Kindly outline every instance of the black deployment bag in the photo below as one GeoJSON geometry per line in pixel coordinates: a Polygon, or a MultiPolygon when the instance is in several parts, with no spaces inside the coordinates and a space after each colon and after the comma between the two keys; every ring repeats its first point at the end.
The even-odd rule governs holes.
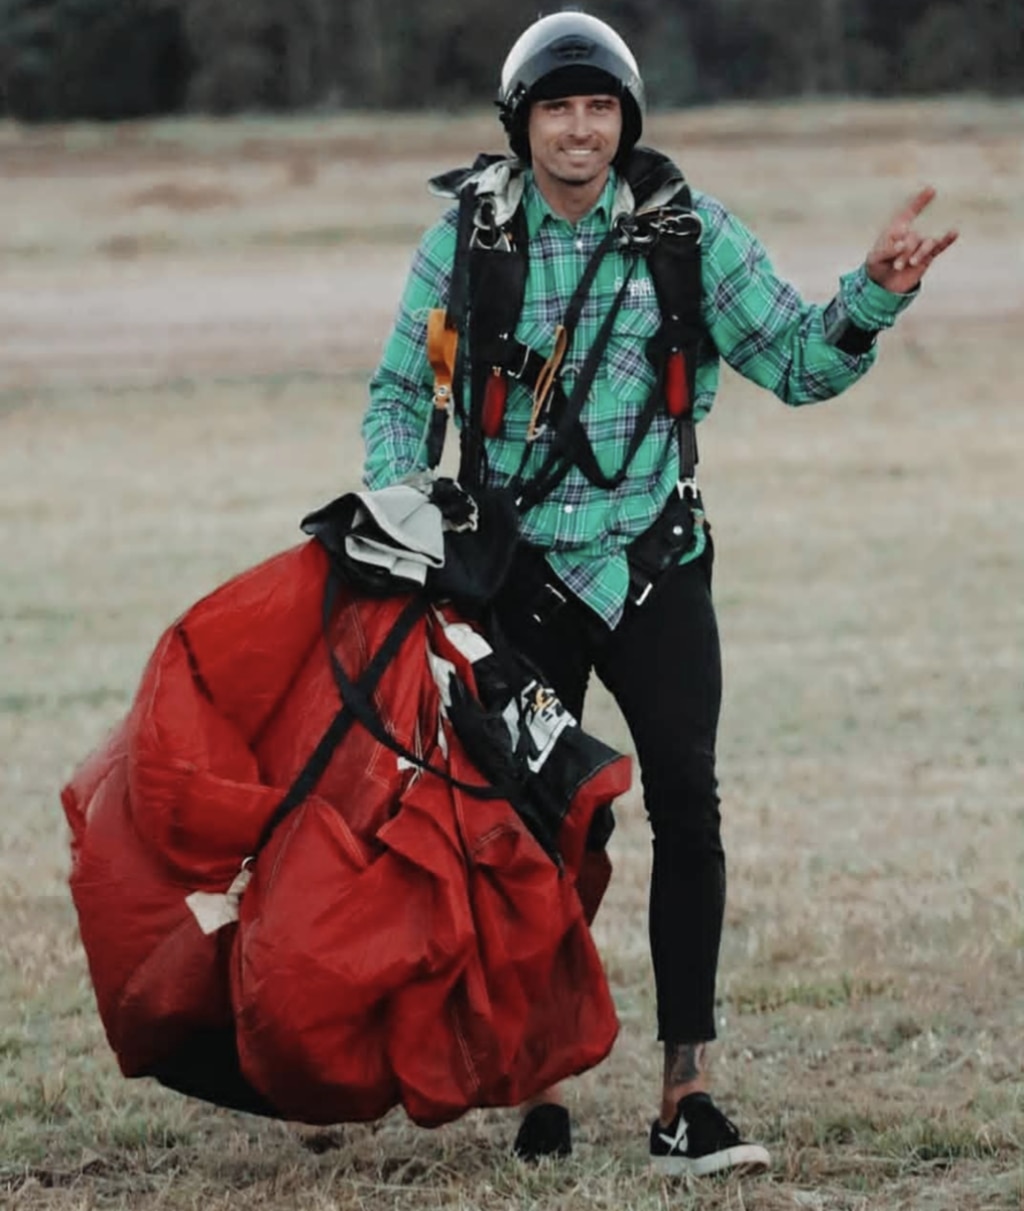
{"type": "Polygon", "coordinates": [[[395,575],[389,568],[373,566],[350,556],[345,539],[355,533],[387,543],[388,537],[365,511],[360,493],[350,492],[302,518],[301,529],[319,540],[327,550],[339,575],[352,589],[375,597],[424,590],[429,599],[450,601],[465,615],[477,619],[499,590],[511,566],[519,538],[519,515],[511,493],[502,489],[478,488],[470,495],[454,481],[441,477],[433,481],[424,500],[437,507],[444,521],[444,564],[427,570],[425,584],[395,575]]]}

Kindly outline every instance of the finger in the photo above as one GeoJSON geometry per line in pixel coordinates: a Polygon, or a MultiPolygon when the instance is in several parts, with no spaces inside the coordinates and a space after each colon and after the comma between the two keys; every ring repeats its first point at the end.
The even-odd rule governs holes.
{"type": "Polygon", "coordinates": [[[939,255],[955,242],[958,237],[958,232],[950,230],[941,238],[931,238],[923,240],[914,253],[907,258],[908,266],[928,265],[939,255]]]}
{"type": "Polygon", "coordinates": [[[955,230],[949,230],[936,242],[936,246],[932,254],[932,260],[951,246],[958,238],[959,232],[955,230]]]}
{"type": "Polygon", "coordinates": [[[925,186],[908,200],[908,201],[893,217],[893,227],[901,224],[908,227],[917,218],[936,196],[936,189],[931,186],[925,186]]]}
{"type": "Polygon", "coordinates": [[[917,246],[907,257],[907,264],[911,267],[915,267],[930,260],[933,255],[938,241],[930,237],[921,240],[917,246]]]}
{"type": "Polygon", "coordinates": [[[901,271],[909,265],[914,265],[918,263],[918,254],[925,239],[914,231],[908,231],[902,240],[900,250],[893,261],[893,268],[897,271],[901,271]]]}
{"type": "Polygon", "coordinates": [[[908,224],[901,224],[891,230],[889,234],[888,241],[889,246],[894,254],[904,251],[906,247],[907,240],[910,230],[908,224]]]}
{"type": "Polygon", "coordinates": [[[880,235],[873,251],[875,258],[883,262],[891,262],[905,249],[907,236],[909,228],[904,224],[897,227],[890,227],[880,235]]]}

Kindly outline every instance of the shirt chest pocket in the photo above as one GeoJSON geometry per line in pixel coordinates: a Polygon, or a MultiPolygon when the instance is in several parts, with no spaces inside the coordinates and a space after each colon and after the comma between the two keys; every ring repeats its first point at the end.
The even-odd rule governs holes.
{"type": "Polygon", "coordinates": [[[647,345],[660,326],[660,315],[652,290],[650,294],[644,293],[632,299],[628,294],[616,316],[603,361],[603,372],[610,390],[621,401],[646,399],[654,380],[654,372],[647,355],[647,345]]]}

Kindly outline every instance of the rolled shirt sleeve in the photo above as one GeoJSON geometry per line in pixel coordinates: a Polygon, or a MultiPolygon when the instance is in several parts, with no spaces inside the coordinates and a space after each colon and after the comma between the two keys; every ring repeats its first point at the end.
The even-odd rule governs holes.
{"type": "Polygon", "coordinates": [[[868,275],[866,266],[862,264],[857,269],[842,276],[840,280],[840,296],[848,316],[858,327],[871,331],[880,331],[892,327],[898,317],[919,294],[920,288],[906,294],[896,294],[875,283],[868,275]]]}

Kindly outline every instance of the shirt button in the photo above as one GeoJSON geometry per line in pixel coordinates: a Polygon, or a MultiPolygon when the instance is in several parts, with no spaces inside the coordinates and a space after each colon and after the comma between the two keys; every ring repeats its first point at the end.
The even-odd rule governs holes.
{"type": "Polygon", "coordinates": [[[582,252],[584,249],[584,243],[582,238],[578,238],[575,242],[575,246],[577,250],[582,252]]]}
{"type": "Polygon", "coordinates": [[[564,507],[564,512],[567,514],[572,514],[574,510],[574,506],[571,504],[566,504],[564,507]]]}

